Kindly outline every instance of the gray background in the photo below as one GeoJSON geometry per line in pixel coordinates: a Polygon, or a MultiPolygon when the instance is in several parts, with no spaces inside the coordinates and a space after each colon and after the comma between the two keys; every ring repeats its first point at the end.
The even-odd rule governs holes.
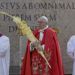
{"type": "MultiPolygon", "coordinates": [[[[64,71],[65,71],[65,74],[71,74],[72,71],[72,60],[68,56],[66,51],[66,45],[67,45],[67,42],[71,36],[71,35],[74,35],[75,34],[75,0],[0,0],[0,11],[5,11],[5,12],[8,12],[9,14],[21,17],[22,19],[26,20],[28,23],[29,26],[34,29],[37,26],[37,23],[36,20],[39,16],[46,15],[48,17],[49,20],[49,24],[48,24],[50,27],[54,27],[59,29],[58,38],[59,39],[60,47],[61,48],[61,54],[62,54],[63,64],[64,65],[64,71]]],[[[12,20],[8,17],[4,15],[0,15],[0,32],[4,33],[6,35],[10,38],[10,42],[11,42],[11,63],[10,64],[13,67],[13,70],[14,70],[14,67],[17,67],[18,66],[19,67],[21,63],[21,59],[25,52],[25,47],[26,47],[26,38],[22,36],[20,36],[18,35],[16,30],[17,30],[16,25],[14,22],[12,22],[12,20]]],[[[13,73],[14,71],[12,72],[12,70],[10,72],[12,72],[13,73]]]]}

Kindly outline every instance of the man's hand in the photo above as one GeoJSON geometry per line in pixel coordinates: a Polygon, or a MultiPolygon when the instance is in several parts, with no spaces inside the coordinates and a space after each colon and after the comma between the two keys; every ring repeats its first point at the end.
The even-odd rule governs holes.
{"type": "Polygon", "coordinates": [[[42,48],[42,47],[39,41],[34,41],[36,42],[32,42],[31,45],[33,47],[39,50],[43,49],[42,48]]]}

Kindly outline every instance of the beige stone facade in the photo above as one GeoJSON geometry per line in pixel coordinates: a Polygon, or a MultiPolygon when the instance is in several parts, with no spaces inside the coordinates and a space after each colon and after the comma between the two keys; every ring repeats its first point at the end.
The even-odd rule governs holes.
{"type": "MultiPolygon", "coordinates": [[[[27,21],[29,26],[32,28],[36,27],[37,25],[36,19],[40,16],[42,15],[46,15],[48,17],[49,21],[48,25],[52,27],[56,27],[61,31],[58,33],[58,37],[60,45],[62,56],[63,62],[65,73],[66,74],[68,74],[72,72],[72,61],[68,56],[66,50],[66,48],[67,42],[70,37],[70,36],[75,34],[75,0],[0,0],[0,11],[4,11],[7,12],[12,15],[18,16],[27,21]]],[[[12,19],[4,15],[0,15],[0,32],[2,32],[8,36],[9,38],[10,36],[11,48],[11,66],[19,66],[21,62],[21,58],[23,55],[25,51],[26,43],[26,39],[25,37],[21,37],[18,35],[16,29],[17,31],[16,24],[11,20],[12,19]]]]}

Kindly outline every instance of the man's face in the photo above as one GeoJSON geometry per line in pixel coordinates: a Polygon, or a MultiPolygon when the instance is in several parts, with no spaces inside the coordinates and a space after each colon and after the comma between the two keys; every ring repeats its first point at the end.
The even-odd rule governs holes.
{"type": "Polygon", "coordinates": [[[46,23],[45,22],[41,20],[42,21],[38,21],[38,25],[40,29],[44,29],[42,28],[46,27],[46,23]]]}

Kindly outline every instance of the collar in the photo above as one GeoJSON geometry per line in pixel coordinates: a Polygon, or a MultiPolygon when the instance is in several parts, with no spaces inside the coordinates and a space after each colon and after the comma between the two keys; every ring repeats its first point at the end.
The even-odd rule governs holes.
{"type": "Polygon", "coordinates": [[[48,24],[45,28],[39,30],[39,32],[42,32],[48,28],[48,24]]]}

